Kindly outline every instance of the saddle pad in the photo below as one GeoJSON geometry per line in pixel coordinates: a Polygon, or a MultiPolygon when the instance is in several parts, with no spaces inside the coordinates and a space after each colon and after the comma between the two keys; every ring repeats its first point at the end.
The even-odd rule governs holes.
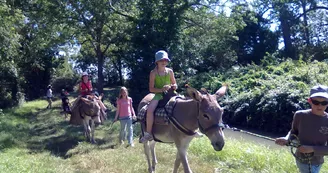
{"type": "MultiPolygon", "coordinates": [[[[172,115],[173,109],[176,102],[176,97],[172,97],[168,103],[166,104],[164,108],[156,108],[155,113],[155,117],[160,117],[164,118],[164,120],[168,122],[168,116],[171,115],[172,115]]],[[[147,111],[148,105],[148,104],[144,106],[139,110],[137,117],[137,120],[141,122],[143,122],[145,119],[147,111]]]]}

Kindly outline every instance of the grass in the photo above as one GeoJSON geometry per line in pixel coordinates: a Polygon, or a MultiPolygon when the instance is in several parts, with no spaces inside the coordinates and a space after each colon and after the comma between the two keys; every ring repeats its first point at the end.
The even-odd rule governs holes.
{"type": "MultiPolygon", "coordinates": [[[[103,125],[97,127],[95,135],[97,144],[93,145],[85,141],[82,127],[72,126],[68,124],[68,120],[59,114],[60,110],[60,100],[54,101],[54,109],[45,109],[47,103],[44,99],[25,103],[22,107],[5,110],[0,115],[0,172],[23,173],[27,172],[36,173],[87,173],[91,172],[100,173],[124,173],[147,172],[147,165],[143,151],[143,146],[136,141],[137,137],[135,137],[136,147],[132,148],[122,145],[118,145],[119,123],[112,124],[109,120],[103,125]]],[[[226,144],[222,152],[215,152],[206,137],[202,138],[193,140],[190,147],[188,156],[191,168],[196,173],[211,173],[215,172],[234,173],[270,173],[297,172],[293,157],[289,152],[285,146],[280,149],[271,149],[266,146],[227,137],[226,144]]],[[[156,147],[158,162],[156,172],[163,173],[172,172],[176,151],[174,145],[170,144],[162,144],[158,143],[156,147]]],[[[112,120],[116,110],[111,106],[109,102],[104,103],[113,109],[108,115],[112,120]]],[[[109,91],[109,97],[116,97],[116,90],[109,91]]],[[[322,172],[328,172],[328,169],[325,163],[322,172]]],[[[139,132],[138,124],[135,128],[135,133],[139,132]]],[[[181,166],[179,172],[184,172],[181,166]]]]}

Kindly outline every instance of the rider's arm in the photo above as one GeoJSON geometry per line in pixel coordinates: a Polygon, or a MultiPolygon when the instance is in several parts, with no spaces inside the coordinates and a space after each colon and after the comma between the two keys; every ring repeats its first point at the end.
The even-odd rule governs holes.
{"type": "Polygon", "coordinates": [[[89,89],[91,90],[89,90],[90,92],[93,91],[92,83],[90,79],[89,81],[90,87],[89,89]]]}
{"type": "Polygon", "coordinates": [[[177,88],[176,80],[174,74],[173,70],[171,68],[169,71],[171,84],[171,88],[172,86],[175,91],[177,88]]]}

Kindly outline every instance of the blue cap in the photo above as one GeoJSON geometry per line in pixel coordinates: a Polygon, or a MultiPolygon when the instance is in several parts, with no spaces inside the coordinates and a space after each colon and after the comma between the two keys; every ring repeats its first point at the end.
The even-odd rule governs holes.
{"type": "Polygon", "coordinates": [[[171,60],[168,58],[168,55],[166,51],[162,50],[161,50],[157,52],[156,51],[155,58],[155,63],[160,60],[165,59],[169,61],[171,60]]]}
{"type": "Polygon", "coordinates": [[[310,98],[318,97],[322,97],[323,98],[328,99],[328,87],[323,85],[316,85],[318,86],[313,86],[315,87],[311,88],[310,93],[310,98]]]}

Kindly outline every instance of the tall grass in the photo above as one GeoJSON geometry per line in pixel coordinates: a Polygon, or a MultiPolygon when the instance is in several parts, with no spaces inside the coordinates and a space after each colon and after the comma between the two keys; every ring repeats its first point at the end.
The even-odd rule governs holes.
{"type": "MultiPolygon", "coordinates": [[[[112,124],[109,120],[103,125],[97,127],[95,135],[97,144],[93,145],[86,142],[82,132],[83,128],[69,125],[68,120],[59,114],[60,110],[60,101],[54,101],[54,109],[45,109],[47,103],[44,99],[25,103],[22,107],[5,110],[0,116],[0,172],[21,173],[19,172],[44,173],[52,172],[65,173],[73,173],[77,172],[82,173],[94,172],[105,173],[126,173],[147,172],[147,165],[143,151],[143,147],[135,138],[136,146],[132,148],[125,145],[118,145],[118,139],[119,123],[112,124]]],[[[226,144],[223,150],[219,152],[215,152],[206,137],[193,140],[190,146],[188,156],[191,168],[195,173],[211,173],[215,172],[234,173],[278,173],[290,173],[297,172],[293,157],[286,148],[276,149],[242,140],[238,140],[227,137],[226,144]]],[[[158,143],[156,147],[158,162],[156,172],[162,173],[172,172],[175,158],[176,150],[173,144],[162,144],[158,143]]],[[[109,119],[113,118],[115,110],[109,113],[109,119]]],[[[324,165],[322,172],[328,172],[327,166],[324,165]]],[[[135,125],[136,132],[139,132],[139,126],[135,125]]],[[[104,103],[113,109],[108,102],[104,103]]],[[[182,166],[179,171],[183,172],[182,166]]]]}

